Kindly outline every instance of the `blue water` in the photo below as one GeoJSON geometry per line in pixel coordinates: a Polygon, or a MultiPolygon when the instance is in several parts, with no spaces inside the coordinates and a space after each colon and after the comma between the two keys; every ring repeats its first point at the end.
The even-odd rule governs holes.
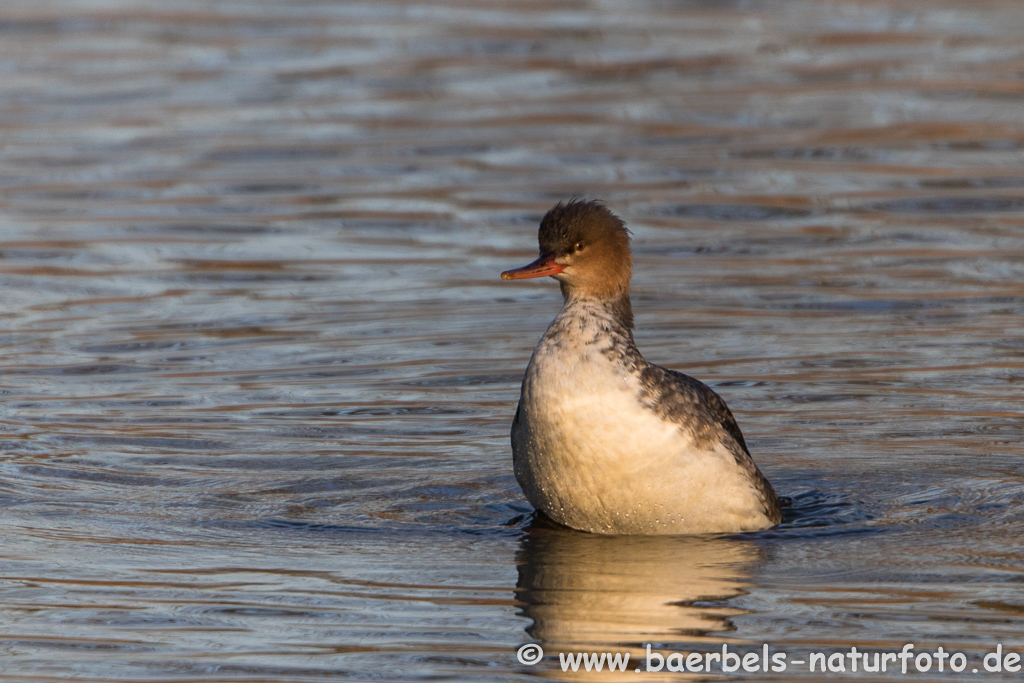
{"type": "MultiPolygon", "coordinates": [[[[0,24],[0,375],[0,652],[4,681],[176,681],[639,680],[637,673],[560,673],[558,652],[708,651],[770,647],[796,660],[816,652],[961,650],[976,669],[988,650],[1024,651],[1024,471],[1020,387],[1024,372],[1024,233],[1020,70],[1024,16],[1016,3],[834,2],[525,3],[269,2],[12,3],[0,24]],[[561,302],[554,282],[500,282],[498,273],[534,257],[537,221],[549,206],[574,195],[603,198],[634,230],[636,338],[647,358],[702,379],[729,401],[760,467],[791,503],[782,526],[762,533],[702,538],[603,538],[555,528],[535,518],[512,477],[508,431],[529,353],[561,302]],[[537,642],[548,654],[536,667],[516,662],[518,646],[537,642]]],[[[795,664],[773,680],[824,678],[795,664]]],[[[956,680],[933,669],[914,680],[956,680]]],[[[903,678],[892,671],[857,678],[903,678]]]]}

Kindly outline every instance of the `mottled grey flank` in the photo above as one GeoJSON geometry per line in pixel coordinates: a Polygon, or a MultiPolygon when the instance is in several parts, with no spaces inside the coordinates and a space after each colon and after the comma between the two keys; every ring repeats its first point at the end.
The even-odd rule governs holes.
{"type": "Polygon", "coordinates": [[[774,489],[758,468],[750,454],[739,426],[724,400],[709,387],[688,375],[653,364],[644,359],[635,344],[632,333],[633,315],[628,294],[618,299],[601,303],[609,315],[600,328],[606,339],[611,340],[611,345],[603,351],[614,362],[622,363],[627,371],[640,377],[641,389],[638,397],[641,403],[664,419],[674,422],[698,444],[722,443],[729,449],[738,464],[747,473],[761,500],[767,517],[775,524],[781,521],[780,503],[774,489]]]}
{"type": "Polygon", "coordinates": [[[682,373],[645,362],[647,366],[640,371],[642,390],[640,396],[641,402],[664,418],[678,423],[683,430],[691,433],[697,442],[722,443],[729,449],[739,466],[744,469],[760,497],[766,515],[775,525],[781,521],[780,504],[774,489],[760,471],[750,455],[739,427],[723,399],[707,386],[699,381],[682,373]]]}

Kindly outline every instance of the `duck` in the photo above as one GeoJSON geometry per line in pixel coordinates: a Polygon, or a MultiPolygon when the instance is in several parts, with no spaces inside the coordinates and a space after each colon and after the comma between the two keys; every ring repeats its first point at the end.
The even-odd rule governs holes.
{"type": "Polygon", "coordinates": [[[609,535],[671,535],[752,532],[777,526],[782,517],[779,497],[752,458],[736,420],[724,400],[707,385],[683,373],[648,362],[636,347],[630,292],[632,272],[631,234],[623,221],[599,201],[576,199],[559,203],[544,214],[538,230],[539,257],[528,265],[500,273],[503,280],[550,277],[559,282],[564,304],[539,341],[526,368],[511,432],[514,475],[529,503],[555,523],[576,530],[609,535]]]}

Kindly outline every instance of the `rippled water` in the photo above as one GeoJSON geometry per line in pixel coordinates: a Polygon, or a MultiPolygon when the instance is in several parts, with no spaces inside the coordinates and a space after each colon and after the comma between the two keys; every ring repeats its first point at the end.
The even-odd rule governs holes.
{"type": "MultiPolygon", "coordinates": [[[[789,653],[940,646],[979,657],[996,645],[1024,650],[1024,410],[1024,13],[1017,2],[872,1],[488,2],[83,2],[9,2],[0,21],[0,417],[0,652],[4,680],[521,680],[558,677],[557,651],[701,650],[766,644],[789,653]],[[551,528],[533,521],[511,473],[508,430],[529,353],[561,302],[553,282],[500,282],[498,272],[533,258],[536,221],[552,203],[574,195],[604,198],[635,231],[637,340],[647,357],[705,380],[729,401],[764,472],[794,504],[776,531],[722,538],[606,538],[551,528]],[[515,649],[527,641],[542,644],[549,658],[533,669],[516,662],[515,649]]],[[[777,678],[820,677],[795,669],[777,678]]]]}

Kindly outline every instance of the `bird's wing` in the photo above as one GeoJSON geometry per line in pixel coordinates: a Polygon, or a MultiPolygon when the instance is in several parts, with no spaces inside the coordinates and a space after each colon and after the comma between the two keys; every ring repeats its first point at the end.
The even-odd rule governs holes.
{"type": "Polygon", "coordinates": [[[651,364],[640,371],[641,385],[640,399],[649,409],[653,410],[664,419],[676,423],[693,438],[697,444],[706,443],[709,447],[718,442],[726,446],[735,459],[737,464],[746,471],[752,483],[758,491],[769,515],[778,515],[778,499],[770,484],[757,467],[750,454],[741,431],[733,415],[722,398],[709,387],[697,380],[682,373],[651,364]]]}

